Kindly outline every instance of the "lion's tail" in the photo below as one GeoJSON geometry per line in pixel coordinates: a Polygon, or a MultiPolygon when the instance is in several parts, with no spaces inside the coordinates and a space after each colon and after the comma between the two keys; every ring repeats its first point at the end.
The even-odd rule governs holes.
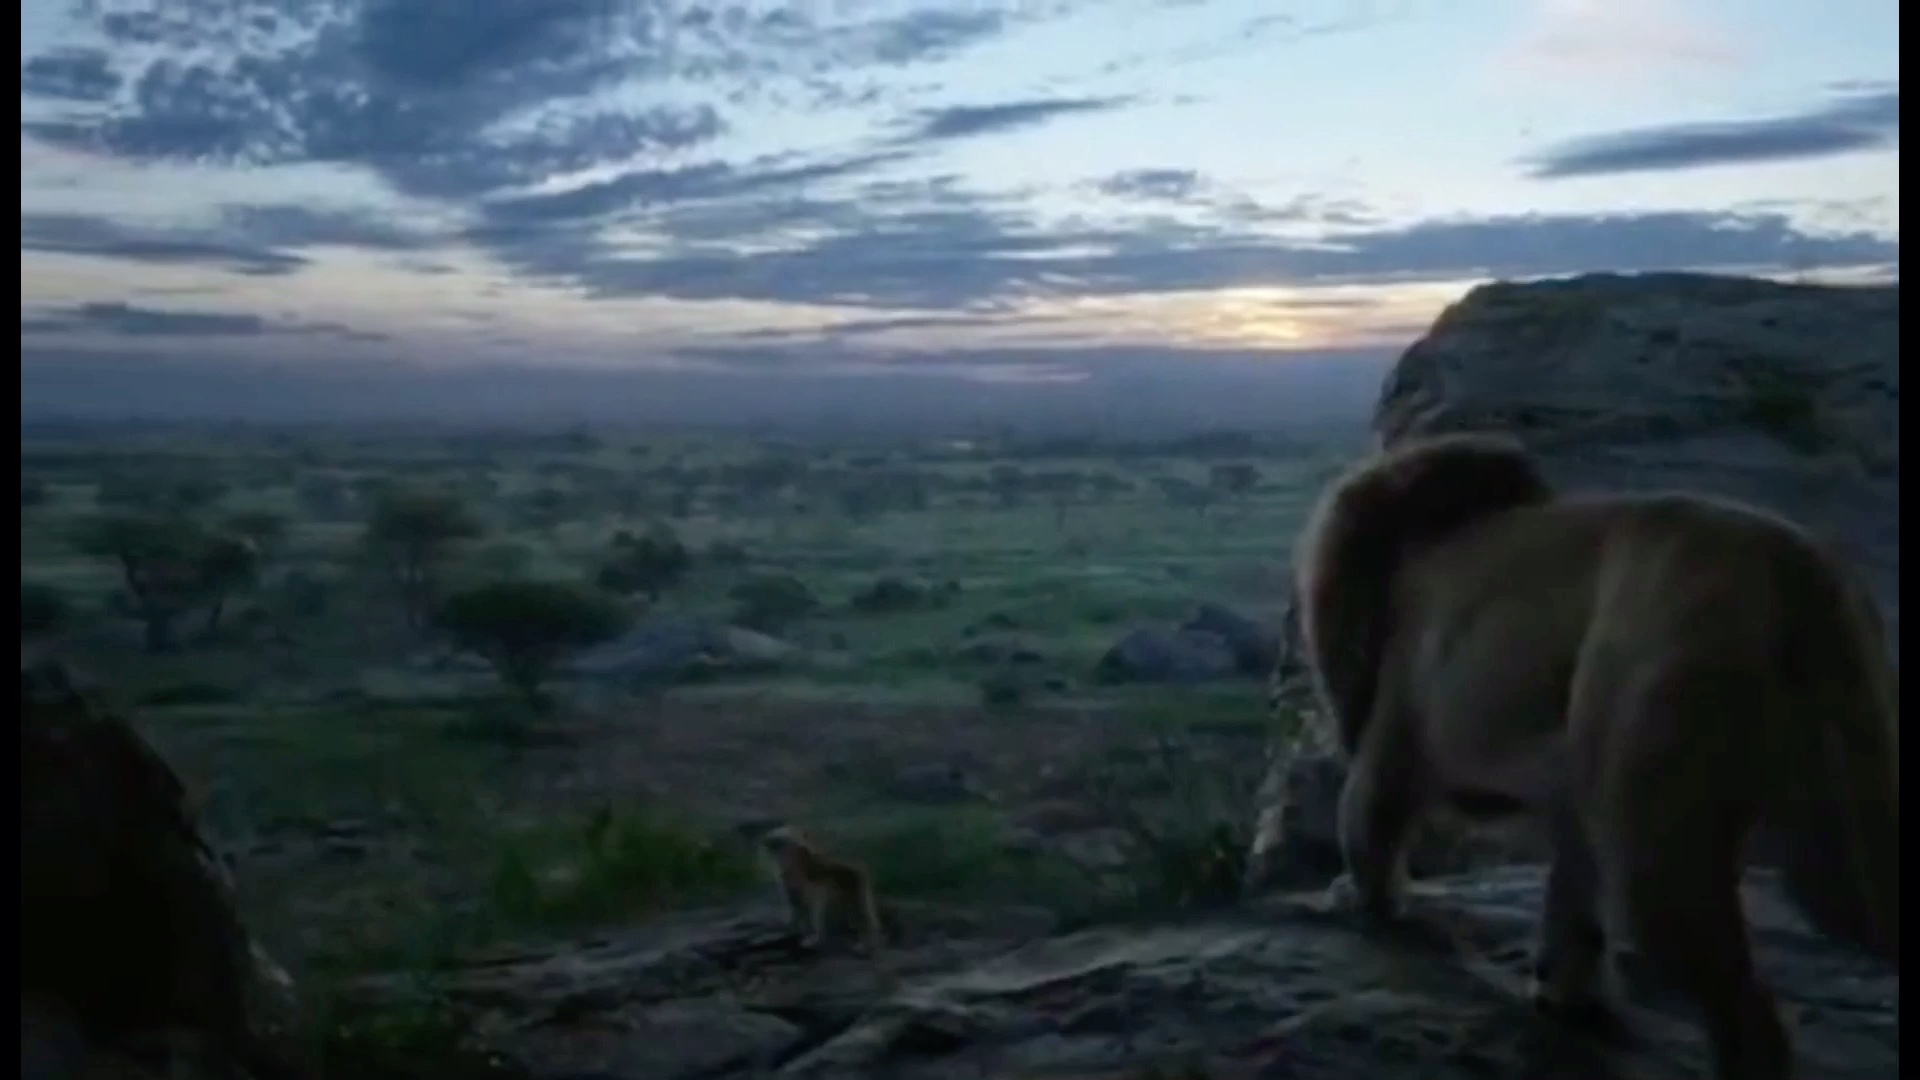
{"type": "Polygon", "coordinates": [[[1414,439],[1363,462],[1330,486],[1305,529],[1295,561],[1302,641],[1317,685],[1332,713],[1342,744],[1351,752],[1371,712],[1380,655],[1393,629],[1389,597],[1397,570],[1409,556],[1497,513],[1550,500],[1552,492],[1534,459],[1515,439],[1478,432],[1414,439]]]}
{"type": "Polygon", "coordinates": [[[1883,622],[1864,586],[1829,567],[1812,567],[1798,578],[1800,589],[1817,592],[1792,607],[1798,618],[1791,636],[1798,638],[1786,666],[1807,660],[1798,705],[1787,718],[1789,747],[1783,763],[1780,826],[1785,843],[1782,871],[1788,893],[1812,923],[1829,936],[1855,944],[1898,964],[1900,849],[1898,674],[1890,663],[1883,622]]]}

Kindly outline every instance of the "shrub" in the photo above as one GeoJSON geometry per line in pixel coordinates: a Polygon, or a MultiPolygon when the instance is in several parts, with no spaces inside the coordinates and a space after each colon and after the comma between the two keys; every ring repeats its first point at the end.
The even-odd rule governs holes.
{"type": "Polygon", "coordinates": [[[463,502],[455,497],[430,492],[397,490],[385,485],[368,483],[375,502],[364,535],[365,547],[384,565],[393,582],[410,625],[419,628],[430,620],[437,589],[436,574],[458,543],[479,536],[482,527],[463,502]]]}
{"type": "Polygon", "coordinates": [[[491,664],[504,684],[524,696],[530,704],[542,704],[540,688],[560,662],[579,649],[611,640],[627,627],[628,615],[620,605],[603,595],[566,583],[524,580],[492,582],[454,594],[440,607],[436,622],[459,646],[480,655],[491,664]]]}
{"type": "Polygon", "coordinates": [[[870,586],[854,595],[850,601],[850,607],[855,611],[868,614],[880,614],[907,611],[920,606],[928,600],[928,592],[918,585],[900,578],[888,576],[877,579],[870,586]]]}
{"type": "Polygon", "coordinates": [[[738,606],[733,619],[736,624],[757,630],[772,631],[813,612],[819,605],[817,598],[804,583],[789,575],[770,574],[757,576],[734,587],[729,594],[738,606]]]}
{"type": "Polygon", "coordinates": [[[507,846],[496,861],[489,894],[500,914],[515,922],[549,926],[584,923],[654,910],[688,899],[703,897],[743,885],[756,877],[752,856],[743,847],[723,841],[694,826],[657,813],[619,811],[604,806],[563,836],[522,837],[507,846]]]}
{"type": "Polygon", "coordinates": [[[682,580],[691,566],[691,555],[671,527],[657,524],[640,537],[623,531],[613,537],[610,556],[597,573],[596,583],[602,589],[624,596],[643,594],[650,601],[657,600],[661,592],[682,580]]]}

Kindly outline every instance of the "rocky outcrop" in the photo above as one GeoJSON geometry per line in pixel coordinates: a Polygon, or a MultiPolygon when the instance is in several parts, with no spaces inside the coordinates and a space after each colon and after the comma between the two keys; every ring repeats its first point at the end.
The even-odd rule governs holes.
{"type": "MultiPolygon", "coordinates": [[[[684,916],[582,944],[479,957],[436,980],[436,991],[469,1016],[490,1047],[541,1080],[742,1080],[765,1077],[914,1080],[978,1077],[1144,1078],[1151,1077],[1455,1080],[1491,1077],[1627,1077],[1675,1080],[1700,1074],[1706,1053],[1695,1025],[1677,1020],[1659,997],[1641,992],[1629,1014],[1633,1038],[1609,1043],[1533,1016],[1522,993],[1541,881],[1537,869],[1511,869],[1431,884],[1412,924],[1383,934],[1301,897],[1279,897],[1230,916],[1063,931],[1045,912],[911,906],[889,911],[891,979],[851,952],[801,950],[773,907],[684,916]]],[[[1897,979],[1886,970],[1833,953],[1763,894],[1755,908],[1762,956],[1798,1016],[1797,1041],[1809,1076],[1864,1080],[1897,1074],[1897,979]]],[[[369,1002],[409,991],[405,980],[374,979],[354,991],[369,1002]]]]}
{"type": "Polygon", "coordinates": [[[1855,558],[1871,577],[1898,641],[1899,286],[1842,288],[1690,274],[1589,275],[1568,280],[1481,286],[1444,311],[1426,336],[1409,348],[1387,378],[1376,412],[1374,430],[1386,445],[1418,433],[1494,429],[1515,434],[1539,453],[1553,481],[1565,487],[1629,490],[1684,489],[1723,494],[1767,507],[1820,532],[1855,558]]]}
{"type": "Polygon", "coordinates": [[[58,664],[29,663],[24,655],[21,680],[21,960],[22,1077],[276,1077],[297,1076],[284,1049],[294,1016],[291,980],[251,942],[235,911],[230,879],[196,827],[181,782],[156,752],[121,718],[106,711],[58,664]]]}
{"type": "Polygon", "coordinates": [[[727,672],[738,673],[771,670],[796,658],[797,647],[754,630],[695,618],[664,616],[644,620],[617,639],[583,652],[570,663],[567,671],[577,676],[636,684],[705,677],[727,672]]]}
{"type": "Polygon", "coordinates": [[[1238,672],[1234,650],[1228,641],[1216,633],[1183,629],[1171,630],[1158,627],[1138,627],[1127,632],[1096,662],[1094,679],[1103,686],[1134,682],[1190,684],[1232,677],[1238,672]]]}
{"type": "MultiPolygon", "coordinates": [[[[1553,481],[1564,488],[1627,490],[1682,489],[1722,494],[1770,508],[1815,530],[1863,567],[1888,618],[1898,660],[1899,287],[1839,288],[1687,274],[1651,274],[1481,286],[1443,312],[1427,335],[1407,350],[1385,381],[1372,426],[1384,446],[1416,434],[1493,429],[1517,435],[1539,456],[1553,481]]],[[[1329,764],[1321,754],[1298,755],[1276,746],[1250,865],[1251,885],[1288,880],[1332,852],[1329,764]]],[[[1450,838],[1445,852],[1425,851],[1427,862],[1458,866],[1496,851],[1528,853],[1529,845],[1477,845],[1450,838]]]]}

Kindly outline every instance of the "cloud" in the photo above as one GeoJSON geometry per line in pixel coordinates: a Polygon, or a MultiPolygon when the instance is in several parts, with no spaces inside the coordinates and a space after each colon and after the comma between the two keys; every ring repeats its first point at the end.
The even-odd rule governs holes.
{"type": "Polygon", "coordinates": [[[28,58],[22,61],[21,84],[23,94],[68,101],[96,103],[109,100],[121,87],[122,79],[113,69],[107,52],[93,48],[61,48],[44,55],[28,58]]]}
{"type": "Polygon", "coordinates": [[[808,161],[778,155],[735,166],[721,160],[669,169],[641,169],[558,192],[504,198],[483,204],[483,213],[490,225],[522,225],[602,217],[634,205],[654,205],[692,201],[713,201],[760,195],[805,184],[860,174],[906,158],[902,152],[872,151],[808,161]]]}
{"type": "MultiPolygon", "coordinates": [[[[499,197],[561,178],[711,144],[730,129],[720,109],[788,94],[843,100],[861,71],[941,59],[1027,22],[1057,16],[1074,6],[1064,0],[979,0],[884,12],[854,5],[690,5],[671,0],[402,0],[187,0],[136,10],[85,5],[92,31],[115,49],[62,49],[23,61],[23,132],[58,146],[137,159],[265,165],[324,163],[365,167],[408,196],[458,200],[499,197]],[[52,113],[24,107],[28,98],[94,105],[52,113]]],[[[920,121],[922,136],[949,138],[1097,105],[1060,101],[941,110],[920,121]]]]}
{"type": "Polygon", "coordinates": [[[321,246],[344,246],[391,252],[422,252],[437,245],[436,239],[360,211],[284,204],[243,204],[225,207],[216,223],[204,226],[131,224],[93,215],[23,211],[21,218],[21,250],[121,260],[158,265],[202,266],[250,276],[295,274],[313,261],[301,250],[321,246]]]}
{"type": "Polygon", "coordinates": [[[251,276],[291,274],[309,264],[306,258],[265,246],[197,231],[156,229],[122,224],[102,218],[60,213],[23,213],[21,217],[21,250],[106,258],[161,265],[193,265],[213,267],[251,276]]]}
{"type": "Polygon", "coordinates": [[[1134,170],[1116,174],[1098,182],[1095,188],[1108,196],[1147,199],[1184,200],[1198,193],[1203,185],[1199,174],[1192,169],[1154,168],[1134,170]]]}
{"type": "Polygon", "coordinates": [[[882,197],[873,185],[839,198],[816,196],[748,205],[712,204],[666,208],[630,222],[663,238],[655,245],[622,248],[594,229],[516,231],[490,236],[491,252],[522,276],[567,285],[597,297],[663,296],[688,300],[731,299],[945,312],[1008,307],[1032,300],[1245,287],[1551,276],[1600,269],[1616,271],[1854,265],[1895,261],[1899,243],[1868,231],[1810,234],[1781,212],[1667,212],[1503,216],[1380,225],[1337,200],[1302,199],[1281,208],[1256,205],[1240,219],[1193,222],[1158,217],[1101,224],[1043,221],[1022,201],[895,187],[882,197]],[[1245,227],[1245,217],[1319,221],[1327,232],[1312,241],[1278,237],[1245,227]]]}
{"type": "Polygon", "coordinates": [[[1529,162],[1528,174],[1536,179],[1551,179],[1653,171],[1672,171],[1736,164],[1809,159],[1898,144],[1900,101],[1898,86],[1889,89],[1859,90],[1803,112],[1759,119],[1669,125],[1631,129],[1577,139],[1547,149],[1529,162]]]}
{"type": "MultiPolygon", "coordinates": [[[[1392,223],[1337,190],[1267,198],[1174,160],[1041,189],[983,190],[926,170],[962,160],[949,147],[1137,105],[1118,83],[1050,80],[1015,88],[1006,100],[962,96],[945,68],[904,77],[896,69],[948,59],[1025,25],[1091,6],[1088,0],[925,0],[900,6],[646,0],[125,0],[82,4],[93,40],[22,58],[23,146],[37,140],[154,169],[176,185],[219,174],[226,186],[189,220],[132,222],[22,207],[22,251],[219,269],[252,276],[295,274],[342,245],[377,253],[380,265],[440,274],[447,289],[503,289],[490,267],[472,275],[474,248],[525,284],[553,287],[555,304],[603,298],[835,305],[857,309],[821,336],[840,341],[1017,322],[1048,302],[1236,288],[1449,281],[1614,270],[1850,265],[1897,262],[1898,242],[1864,230],[1814,233],[1779,211],[1530,215],[1392,223]],[[341,175],[370,188],[353,207],[294,200],[300,185],[338,199],[341,175]],[[815,126],[796,118],[821,106],[837,112],[815,126]],[[823,133],[810,147],[784,142],[823,133]]],[[[228,314],[121,307],[55,315],[59,329],[134,336],[250,334],[228,314]]],[[[1897,89],[1859,89],[1821,115],[1828,126],[1897,133],[1897,89]]],[[[1619,169],[1625,150],[1557,147],[1535,169],[1542,177],[1619,169]]],[[[136,204],[149,216],[179,194],[141,192],[136,204]]],[[[1623,132],[1628,148],[1647,160],[1648,132],[1623,132]]],[[[1134,7],[1191,4],[1194,0],[1128,0],[1134,7]]]]}
{"type": "Polygon", "coordinates": [[[1745,59],[1736,29],[1668,0],[1541,0],[1533,5],[1535,16],[1519,38],[1500,53],[1499,63],[1563,83],[1571,74],[1643,80],[1661,71],[1706,66],[1725,67],[1745,59]]]}
{"type": "Polygon", "coordinates": [[[436,245],[432,237],[380,219],[371,213],[288,204],[242,204],[223,208],[222,225],[226,230],[262,244],[298,248],[313,246],[342,246],[394,251],[419,251],[436,245]]]}
{"type": "Polygon", "coordinates": [[[1130,103],[1130,98],[1040,98],[983,105],[953,106],[931,110],[918,118],[912,129],[901,141],[910,142],[952,140],[1033,127],[1064,116],[1112,110],[1130,103]]]}
{"type": "Polygon", "coordinates": [[[128,337],[247,337],[271,334],[324,335],[368,341],[384,340],[381,336],[358,331],[333,323],[275,322],[255,314],[149,308],[120,302],[93,302],[22,317],[22,334],[41,335],[74,334],[101,334],[128,337]]]}

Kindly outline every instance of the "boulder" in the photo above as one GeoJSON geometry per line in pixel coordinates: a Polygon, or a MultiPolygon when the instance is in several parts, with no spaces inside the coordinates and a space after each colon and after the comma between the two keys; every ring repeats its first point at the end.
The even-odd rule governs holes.
{"type": "MultiPolygon", "coordinates": [[[[1552,482],[1566,489],[1641,490],[1680,489],[1722,494],[1769,508],[1815,530],[1862,566],[1886,614],[1898,661],[1899,286],[1831,287],[1690,274],[1596,275],[1561,280],[1479,286],[1443,312],[1428,333],[1405,352],[1385,380],[1372,425],[1382,446],[1419,434],[1492,429],[1516,435],[1538,455],[1552,482]]],[[[1275,748],[1250,865],[1251,884],[1295,876],[1276,864],[1290,813],[1318,821],[1326,807],[1289,807],[1291,797],[1329,799],[1338,786],[1305,780],[1317,766],[1296,766],[1287,747],[1275,748]]]]}
{"type": "Polygon", "coordinates": [[[1274,628],[1217,603],[1202,603],[1181,628],[1183,631],[1214,634],[1221,638],[1233,653],[1237,668],[1244,674],[1264,676],[1275,664],[1281,644],[1280,635],[1274,628]]]}
{"type": "Polygon", "coordinates": [[[1128,632],[1098,660],[1095,673],[1098,682],[1109,685],[1132,682],[1165,683],[1194,683],[1231,677],[1238,672],[1235,654],[1228,642],[1218,634],[1208,632],[1142,627],[1128,632]]]}
{"type": "Polygon", "coordinates": [[[182,783],[168,765],[125,719],[106,709],[63,665],[23,660],[21,704],[21,907],[22,1075],[109,1075],[129,1077],[296,1076],[289,1053],[295,1013],[291,979],[251,940],[236,911],[231,878],[199,829],[182,783]]]}
{"type": "Polygon", "coordinates": [[[672,615],[644,619],[615,640],[589,649],[574,658],[568,670],[577,676],[626,682],[671,681],[694,672],[707,675],[728,671],[759,671],[778,667],[796,654],[797,647],[761,632],[704,619],[672,615]]]}

